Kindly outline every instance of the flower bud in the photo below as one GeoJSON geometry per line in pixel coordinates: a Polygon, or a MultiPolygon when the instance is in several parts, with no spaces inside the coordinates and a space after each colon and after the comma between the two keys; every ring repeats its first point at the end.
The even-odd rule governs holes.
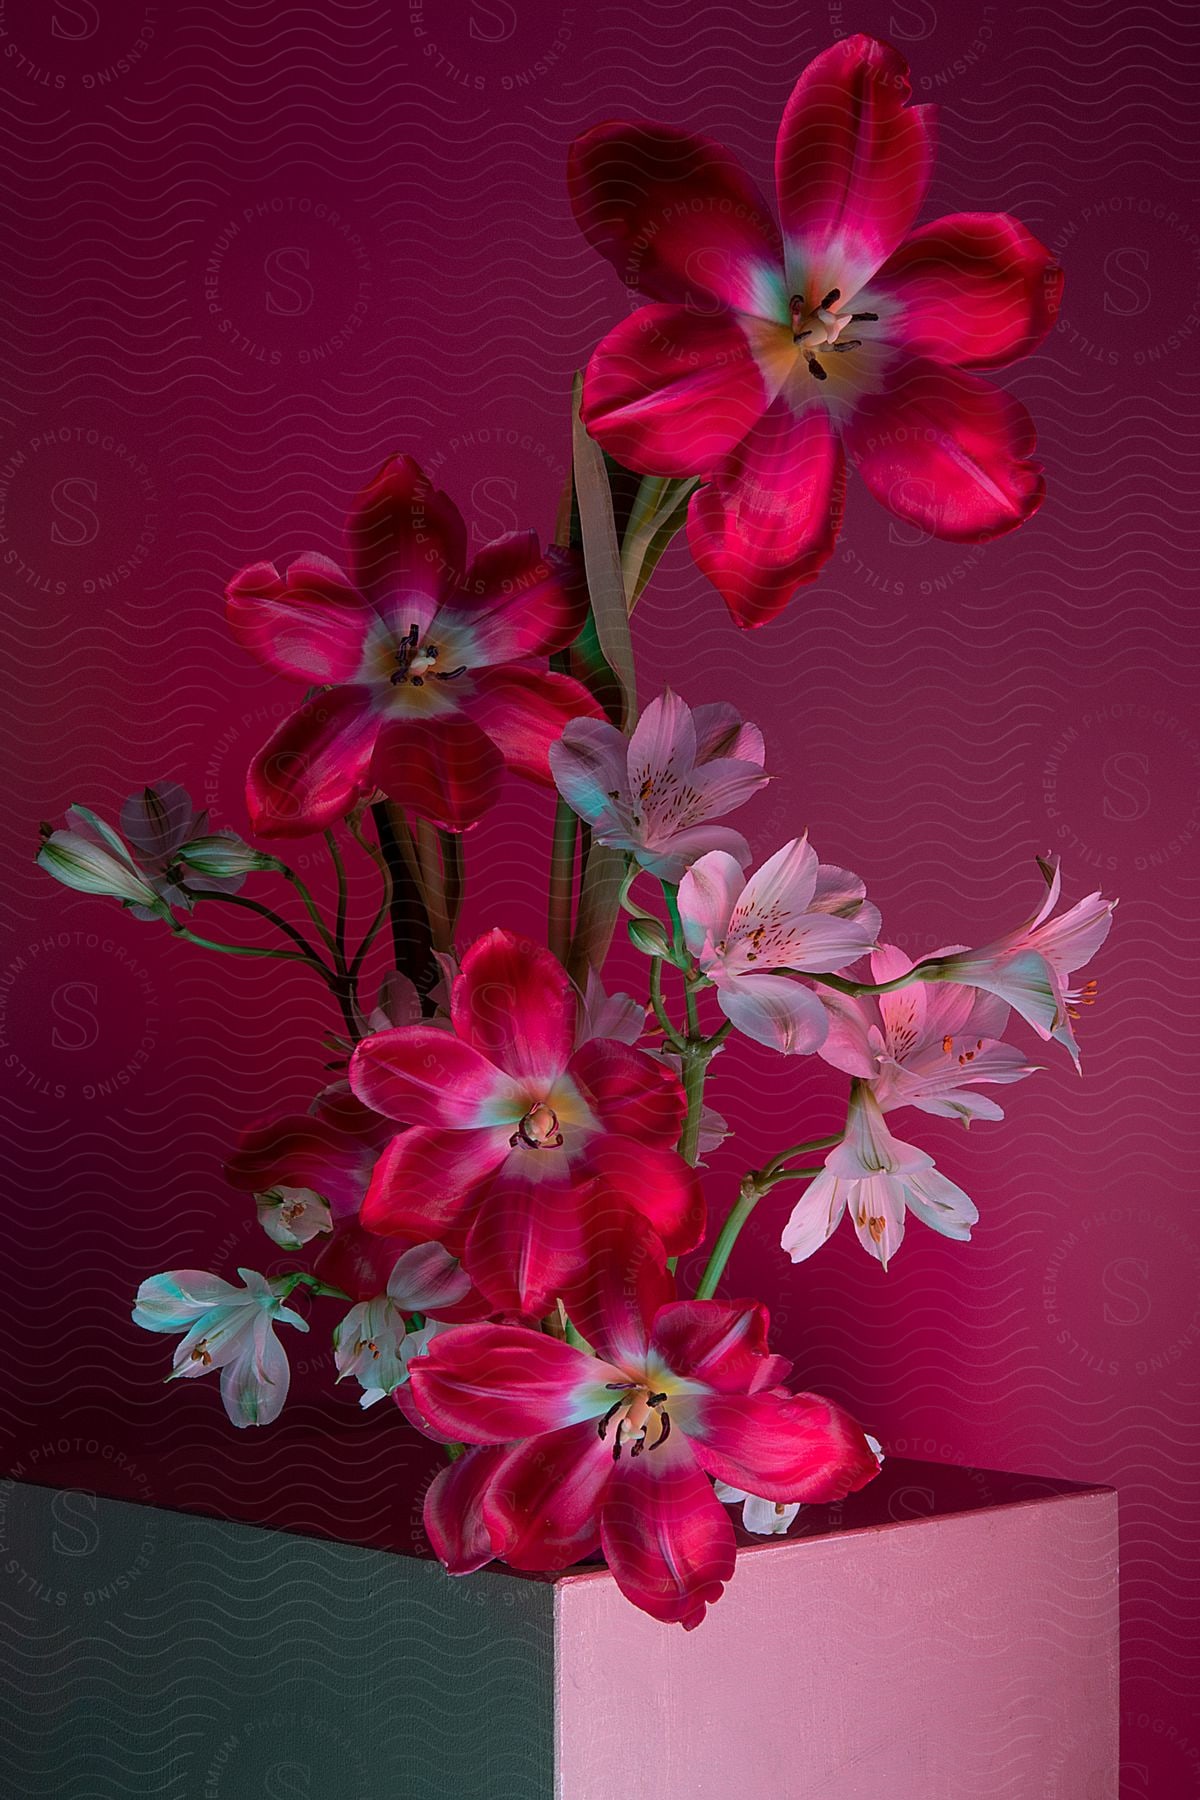
{"type": "Polygon", "coordinates": [[[194,872],[209,878],[224,879],[259,872],[282,869],[278,858],[256,851],[232,833],[222,833],[198,837],[178,848],[177,859],[194,872]]]}
{"type": "Polygon", "coordinates": [[[627,930],[630,941],[634,948],[649,956],[661,958],[670,958],[671,946],[665,929],[659,921],[646,915],[639,915],[627,920],[627,930]]]}
{"type": "Polygon", "coordinates": [[[44,840],[36,858],[37,863],[63,885],[80,892],[114,897],[126,904],[161,911],[157,894],[139,876],[132,863],[73,831],[55,830],[44,840]]]}

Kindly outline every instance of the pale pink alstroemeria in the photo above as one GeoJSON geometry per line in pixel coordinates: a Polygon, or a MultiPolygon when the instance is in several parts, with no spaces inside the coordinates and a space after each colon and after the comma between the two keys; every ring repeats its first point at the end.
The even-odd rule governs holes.
{"type": "Polygon", "coordinates": [[[563,799],[590,825],[598,843],[630,851],[645,870],[666,881],[677,883],[690,863],[708,851],[723,850],[742,866],[750,860],[750,850],[740,833],[712,823],[749,799],[766,782],[763,739],[757,728],[743,722],[732,707],[720,702],[692,709],[669,690],[647,707],[630,739],[608,722],[591,718],[572,719],[550,751],[550,768],[563,799]]]}
{"type": "Polygon", "coordinates": [[[868,1084],[856,1081],[851,1094],[845,1138],[826,1158],[824,1171],[809,1183],[785,1226],[781,1243],[793,1262],[805,1261],[828,1239],[848,1209],[861,1244],[886,1267],[903,1239],[908,1210],[942,1235],[966,1242],[979,1215],[969,1196],[936,1170],[929,1154],[894,1137],[886,1126],[880,1106],[868,1084]]]}
{"type": "Polygon", "coordinates": [[[985,990],[1008,1002],[1044,1039],[1058,1041],[1066,1047],[1078,1068],[1081,1055],[1070,1023],[1081,1005],[1092,1004],[1097,986],[1094,980],[1072,990],[1067,978],[1086,965],[1107,938],[1116,902],[1095,891],[1055,918],[1050,917],[1061,893],[1061,867],[1056,860],[1048,872],[1048,887],[1042,905],[1026,923],[983,949],[939,954],[936,969],[923,967],[923,980],[955,982],[985,990]]]}
{"type": "Polygon", "coordinates": [[[752,1039],[787,1054],[813,1052],[823,1043],[829,1022],[823,1006],[808,986],[781,971],[824,973],[843,968],[873,946],[880,925],[878,910],[865,898],[865,886],[855,875],[830,865],[821,865],[806,839],[795,839],[782,847],[747,880],[734,858],[718,850],[698,859],[680,884],[678,899],[686,944],[717,991],[718,1004],[734,1026],[752,1039]]]}
{"type": "MultiPolygon", "coordinates": [[[[853,997],[823,988],[819,994],[829,1016],[829,1032],[819,1054],[834,1066],[868,1081],[883,1113],[908,1104],[928,1113],[970,1121],[975,1118],[998,1120],[1004,1116],[999,1104],[972,1089],[975,1083],[1007,1084],[1019,1080],[1036,1070],[1015,1048],[1000,1041],[1009,1017],[1009,1005],[994,995],[950,982],[933,988],[915,983],[891,993],[853,997]]],[[[871,958],[871,981],[883,984],[909,972],[914,965],[896,946],[881,945],[871,958]]]]}
{"type": "Polygon", "coordinates": [[[425,1353],[434,1334],[450,1327],[448,1322],[434,1316],[448,1308],[452,1314],[471,1293],[471,1284],[460,1263],[435,1242],[416,1245],[397,1258],[384,1292],[354,1305],[333,1332],[333,1342],[339,1382],[352,1374],[363,1388],[360,1404],[366,1409],[407,1381],[412,1357],[425,1353]],[[427,1321],[416,1330],[410,1330],[408,1314],[421,1313],[427,1321]]]}

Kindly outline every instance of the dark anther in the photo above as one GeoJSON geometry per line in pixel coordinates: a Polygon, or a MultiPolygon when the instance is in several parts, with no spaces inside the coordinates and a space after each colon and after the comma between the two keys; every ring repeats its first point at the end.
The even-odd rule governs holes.
{"type": "Polygon", "coordinates": [[[863,340],[847,340],[845,341],[838,341],[826,347],[839,354],[860,346],[863,340]]]}
{"type": "Polygon", "coordinates": [[[640,1456],[646,1447],[644,1439],[636,1439],[630,1448],[630,1456],[631,1460],[635,1459],[640,1456]]]}
{"type": "MultiPolygon", "coordinates": [[[[605,1439],[608,1426],[613,1417],[624,1405],[624,1401],[618,1400],[605,1414],[598,1424],[598,1435],[601,1440],[605,1439]]],[[[616,1384],[607,1384],[611,1386],[616,1384]]]]}
{"type": "Polygon", "coordinates": [[[828,309],[835,305],[839,300],[841,296],[841,290],[836,288],[829,291],[820,304],[822,309],[828,309]]]}
{"type": "Polygon", "coordinates": [[[827,373],[814,356],[808,359],[808,366],[810,374],[816,379],[824,382],[827,378],[827,373]]]}
{"type": "Polygon", "coordinates": [[[416,649],[418,643],[419,633],[418,623],[412,622],[410,625],[409,631],[404,641],[410,650],[416,649]]]}
{"type": "Polygon", "coordinates": [[[662,1422],[662,1429],[654,1447],[659,1447],[666,1442],[669,1437],[671,1429],[671,1422],[669,1414],[665,1413],[660,1414],[662,1422]]]}
{"type": "Polygon", "coordinates": [[[805,309],[804,297],[799,294],[794,294],[789,297],[788,306],[791,313],[802,313],[805,309]]]}
{"type": "Polygon", "coordinates": [[[612,1451],[612,1459],[614,1463],[619,1461],[621,1450],[621,1444],[619,1434],[614,1443],[612,1451]]]}
{"type": "Polygon", "coordinates": [[[401,668],[392,673],[389,679],[392,685],[402,684],[407,678],[405,670],[401,668]]]}
{"type": "Polygon", "coordinates": [[[879,315],[874,312],[859,312],[850,314],[851,322],[874,322],[878,321],[879,315]]]}
{"type": "Polygon", "coordinates": [[[435,678],[441,681],[447,681],[455,679],[466,673],[467,665],[462,665],[450,671],[433,671],[435,678]]]}
{"type": "Polygon", "coordinates": [[[813,334],[811,328],[793,334],[793,343],[798,344],[813,334]]]}
{"type": "Polygon", "coordinates": [[[423,677],[419,676],[413,676],[411,679],[411,684],[416,687],[423,687],[424,683],[423,677]]]}
{"type": "Polygon", "coordinates": [[[657,1394],[651,1394],[647,1397],[649,1406],[657,1406],[664,1402],[668,1397],[666,1393],[661,1393],[657,1394]]]}
{"type": "Polygon", "coordinates": [[[606,1384],[606,1391],[611,1391],[630,1392],[637,1384],[633,1382],[615,1382],[606,1384]]]}

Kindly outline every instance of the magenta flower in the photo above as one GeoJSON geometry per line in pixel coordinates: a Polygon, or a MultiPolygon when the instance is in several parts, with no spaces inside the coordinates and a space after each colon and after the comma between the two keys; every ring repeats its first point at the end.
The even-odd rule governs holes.
{"type": "Polygon", "coordinates": [[[659,476],[705,476],[688,509],[691,552],[743,627],[776,617],[797,587],[815,579],[834,547],[842,516],[846,452],[875,497],[899,516],[946,540],[982,543],[1030,517],[1044,497],[1032,421],[1022,404],[970,372],[1009,364],[1041,343],[1057,313],[1063,278],[1048,251],[1007,214],[954,214],[913,229],[933,164],[930,106],[911,106],[907,64],[893,47],[859,34],[840,41],[807,66],[785,107],[775,153],[781,233],[753,183],[721,145],[665,126],[614,121],[594,127],[573,145],[568,177],[580,228],[633,290],[649,301],[602,340],[586,373],[583,412],[590,434],[627,467],[659,476]]]}
{"type": "Polygon", "coordinates": [[[671,1276],[629,1240],[594,1258],[586,1284],[567,1299],[572,1319],[598,1354],[594,1356],[521,1326],[488,1324],[463,1327],[439,1337],[410,1369],[411,1405],[437,1434],[482,1447],[437,1477],[427,1499],[424,1522],[435,1549],[453,1573],[465,1573],[497,1555],[519,1570],[557,1570],[601,1549],[624,1596],[652,1617],[693,1629],[720,1595],[735,1566],[735,1531],[712,1485],[714,1477],[772,1501],[833,1501],[867,1484],[878,1467],[861,1429],[837,1405],[812,1394],[790,1395],[779,1386],[791,1365],[767,1349],[767,1308],[749,1302],[675,1301],[671,1276]]]}
{"type": "Polygon", "coordinates": [[[1077,988],[1068,987],[1068,978],[1088,963],[1107,937],[1117,901],[1105,899],[1098,890],[1056,918],[1050,917],[1061,893],[1061,867],[1055,861],[1042,905],[1025,924],[983,949],[939,953],[934,969],[922,964],[923,980],[954,982],[981,989],[1009,1003],[1045,1039],[1063,1043],[1078,1068],[1081,1054],[1071,1026],[1081,1006],[1093,1004],[1097,985],[1093,979],[1077,988]]]}
{"type": "Polygon", "coordinates": [[[721,849],[744,865],[750,858],[749,846],[738,832],[710,823],[747,801],[765,782],[763,737],[756,727],[743,722],[730,705],[715,703],[691,709],[669,690],[647,707],[630,738],[605,721],[584,717],[571,722],[550,752],[551,772],[563,798],[590,826],[599,843],[631,852],[644,869],[666,881],[678,883],[688,865],[704,852],[721,849]]]}
{"type": "MultiPolygon", "coordinates": [[[[888,994],[851,997],[823,988],[819,994],[829,1016],[829,1031],[819,1053],[834,1066],[867,1081],[883,1113],[908,1104],[927,1113],[963,1120],[1003,1118],[999,1104],[972,1089],[977,1083],[1008,1084],[1034,1073],[1034,1066],[1001,1039],[1009,1017],[1009,1006],[996,996],[950,982],[932,989],[916,983],[888,994]]],[[[908,972],[914,966],[905,954],[895,946],[881,945],[871,958],[871,981],[884,984],[908,972]]]]}
{"type": "Polygon", "coordinates": [[[894,1137],[887,1127],[878,1101],[867,1083],[855,1081],[850,1100],[845,1139],[828,1154],[823,1172],[809,1182],[786,1223],[780,1244],[795,1264],[808,1258],[827,1240],[848,1210],[860,1243],[886,1267],[902,1242],[908,1211],[945,1237],[967,1241],[979,1215],[970,1197],[936,1169],[931,1155],[894,1137]]]}
{"type": "Polygon", "coordinates": [[[566,973],[549,953],[497,928],[468,949],[451,993],[452,1032],[427,1024],[380,1032],[357,1046],[349,1075],[355,1094],[371,1109],[410,1125],[379,1157],[362,1210],[363,1223],[374,1232],[437,1240],[463,1259],[467,1272],[496,1309],[543,1314],[583,1267],[586,1220],[595,1212],[644,1215],[672,1254],[694,1247],[703,1232],[704,1207],[696,1174],[675,1151],[687,1104],[675,1074],[654,1057],[617,1040],[581,1036],[580,1001],[566,973]]]}
{"type": "Polygon", "coordinates": [[[872,947],[880,924],[878,910],[866,900],[864,883],[847,871],[821,864],[805,839],[792,839],[747,879],[734,858],[718,850],[698,859],[679,884],[678,902],[685,940],[702,973],[713,983],[720,1008],[739,1032],[785,1054],[809,1053],[821,1047],[828,1028],[827,1014],[811,988],[784,971],[820,973],[840,969],[872,947]]]}
{"type": "Polygon", "coordinates": [[[355,501],[346,525],[351,576],[319,554],[303,555],[281,577],[272,563],[256,563],[235,576],[226,593],[233,635],[266,667],[307,686],[331,684],[282,724],[250,766],[246,800],[256,830],[267,835],[302,835],[324,829],[376,791],[448,830],[461,831],[476,823],[495,800],[503,767],[548,784],[547,751],[570,718],[599,713],[597,705],[578,681],[546,670],[546,656],[569,645],[585,621],[587,595],[576,559],[552,548],[542,557],[533,532],[513,532],[487,545],[467,565],[466,528],[454,504],[431,484],[410,457],[392,458],[355,501]]]}

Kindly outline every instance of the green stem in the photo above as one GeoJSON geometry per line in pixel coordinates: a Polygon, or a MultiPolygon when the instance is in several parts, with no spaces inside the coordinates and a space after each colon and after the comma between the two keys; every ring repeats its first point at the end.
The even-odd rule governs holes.
{"type": "Polygon", "coordinates": [[[338,959],[338,946],[309,890],[299,876],[291,869],[284,864],[281,871],[288,882],[292,885],[317,929],[322,940],[337,963],[338,959]]]}
{"type": "Polygon", "coordinates": [[[686,1047],[686,1041],[674,1025],[666,1011],[662,994],[662,973],[663,959],[655,956],[651,962],[650,987],[650,1000],[655,1016],[663,1031],[667,1042],[676,1050],[682,1052],[686,1047]]]}
{"type": "Polygon", "coordinates": [[[335,932],[335,953],[339,970],[346,970],[346,931],[348,900],[346,872],[334,832],[331,828],[324,834],[336,875],[337,887],[337,898],[335,932]]]}
{"type": "Polygon", "coordinates": [[[363,834],[360,821],[352,821],[348,823],[352,834],[362,850],[370,857],[380,872],[382,883],[382,895],[379,907],[357,949],[348,969],[348,978],[352,986],[356,988],[359,975],[369,949],[387,917],[392,897],[392,878],[391,871],[379,847],[370,843],[363,834]]]}
{"type": "Polygon", "coordinates": [[[680,1154],[690,1166],[695,1167],[699,1159],[699,1139],[703,1102],[704,1084],[712,1051],[706,1046],[700,1047],[689,1042],[683,1052],[683,1085],[687,1103],[687,1111],[678,1147],[680,1154]]]}
{"type": "MultiPolygon", "coordinates": [[[[886,994],[909,985],[915,980],[926,979],[916,969],[883,983],[857,982],[832,974],[807,973],[806,978],[853,997],[886,994]]],[[[805,973],[801,971],[787,971],[794,973],[805,973]]]]}
{"type": "Polygon", "coordinates": [[[276,949],[223,944],[192,932],[176,920],[170,927],[174,935],[201,947],[236,956],[266,958],[307,964],[317,970],[329,981],[335,980],[334,972],[311,951],[303,953],[276,949]]]}
{"type": "Polygon", "coordinates": [[[844,1131],[820,1138],[804,1141],[780,1151],[771,1157],[765,1167],[764,1172],[772,1175],[792,1159],[809,1153],[833,1148],[843,1140],[844,1131]]]}
{"type": "Polygon", "coordinates": [[[786,1171],[767,1178],[765,1171],[749,1173],[743,1178],[738,1199],[724,1223],[695,1292],[695,1299],[710,1299],[715,1292],[742,1229],[760,1200],[778,1180],[793,1178],[811,1179],[822,1171],[818,1168],[804,1170],[786,1171]]]}
{"type": "Polygon", "coordinates": [[[575,882],[575,867],[578,826],[577,816],[560,795],[556,804],[554,819],[548,894],[548,944],[552,954],[565,964],[572,937],[572,912],[575,882]]]}
{"type": "Polygon", "coordinates": [[[224,902],[254,912],[268,921],[295,944],[303,954],[324,970],[327,966],[322,961],[314,947],[288,922],[271,908],[253,899],[216,890],[204,890],[192,887],[190,891],[194,898],[224,902]]]}

